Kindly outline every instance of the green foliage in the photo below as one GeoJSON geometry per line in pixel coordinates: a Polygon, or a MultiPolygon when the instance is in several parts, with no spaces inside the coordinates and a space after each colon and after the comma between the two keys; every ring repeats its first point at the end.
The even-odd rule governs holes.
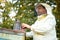
{"type": "Polygon", "coordinates": [[[2,18],[3,16],[3,22],[0,26],[0,27],[5,28],[11,29],[13,27],[14,23],[14,22],[8,15],[11,10],[12,7],[14,10],[15,11],[19,11],[15,14],[18,14],[13,18],[18,19],[22,22],[20,23],[26,23],[30,25],[34,23],[37,18],[34,16],[34,5],[35,1],[32,1],[28,0],[30,1],[25,0],[27,1],[23,1],[19,2],[21,1],[19,0],[17,2],[13,4],[14,3],[8,2],[6,0],[5,5],[4,7],[0,6],[0,9],[5,10],[1,13],[3,13],[2,18]]]}
{"type": "Polygon", "coordinates": [[[60,40],[60,7],[59,9],[60,5],[60,1],[59,0],[55,0],[55,1],[57,5],[56,9],[54,11],[57,23],[56,30],[57,28],[57,36],[59,39],[60,40]]]}

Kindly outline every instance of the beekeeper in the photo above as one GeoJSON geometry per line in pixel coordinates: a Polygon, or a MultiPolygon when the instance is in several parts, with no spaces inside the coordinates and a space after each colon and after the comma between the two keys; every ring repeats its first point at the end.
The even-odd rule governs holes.
{"type": "Polygon", "coordinates": [[[30,25],[23,23],[22,22],[22,27],[25,28],[25,27],[31,29],[31,32],[26,32],[26,36],[28,37],[32,37],[33,35],[33,40],[57,40],[56,33],[56,28],[55,30],[56,22],[54,15],[52,13],[52,7],[45,3],[38,3],[35,7],[35,9],[37,13],[37,19],[35,23],[30,26],[30,25]]]}

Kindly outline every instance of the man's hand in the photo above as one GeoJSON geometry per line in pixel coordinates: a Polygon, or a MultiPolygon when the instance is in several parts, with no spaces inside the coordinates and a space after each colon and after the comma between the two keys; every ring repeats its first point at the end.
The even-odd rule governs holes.
{"type": "Polygon", "coordinates": [[[31,26],[30,25],[23,23],[22,24],[22,28],[24,29],[25,28],[29,28],[30,30],[31,26]]]}

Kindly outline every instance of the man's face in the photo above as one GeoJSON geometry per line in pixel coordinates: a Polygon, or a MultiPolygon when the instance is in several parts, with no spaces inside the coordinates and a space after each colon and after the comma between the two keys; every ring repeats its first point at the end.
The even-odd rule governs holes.
{"type": "Polygon", "coordinates": [[[37,8],[36,7],[36,11],[38,15],[44,14],[47,13],[46,9],[45,9],[41,6],[37,8]]]}

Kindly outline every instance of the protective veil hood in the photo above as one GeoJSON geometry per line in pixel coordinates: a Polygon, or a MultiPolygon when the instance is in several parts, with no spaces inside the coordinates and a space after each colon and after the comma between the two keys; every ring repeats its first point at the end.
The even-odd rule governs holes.
{"type": "Polygon", "coordinates": [[[42,5],[46,8],[47,12],[47,14],[52,15],[52,10],[53,8],[49,5],[45,3],[39,3],[42,5]]]}

